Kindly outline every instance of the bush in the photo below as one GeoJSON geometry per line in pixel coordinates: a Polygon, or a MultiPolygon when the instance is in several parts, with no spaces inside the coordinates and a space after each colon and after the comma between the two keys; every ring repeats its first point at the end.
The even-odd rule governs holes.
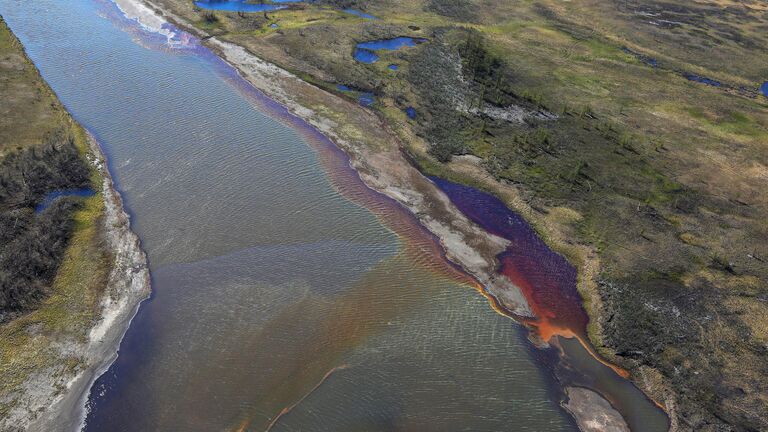
{"type": "Polygon", "coordinates": [[[82,188],[90,185],[90,171],[74,144],[72,138],[59,133],[42,145],[9,154],[0,163],[0,322],[35,308],[46,295],[60,264],[74,228],[73,214],[82,204],[77,198],[63,198],[56,201],[39,214],[35,214],[34,207],[49,193],[56,190],[82,188]]]}

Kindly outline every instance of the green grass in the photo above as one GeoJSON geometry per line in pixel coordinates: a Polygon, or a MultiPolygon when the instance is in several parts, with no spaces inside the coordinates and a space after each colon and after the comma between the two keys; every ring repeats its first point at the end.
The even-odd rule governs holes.
{"type": "MultiPolygon", "coordinates": [[[[53,376],[65,378],[82,365],[82,359],[76,356],[63,356],[54,345],[68,341],[84,341],[91,326],[98,317],[100,300],[107,281],[112,261],[103,238],[101,223],[104,216],[104,200],[100,192],[93,196],[83,200],[85,206],[74,214],[75,228],[64,257],[50,289],[50,294],[37,309],[0,326],[0,397],[10,397],[0,407],[0,419],[19,402],[13,397],[31,375],[40,372],[50,372],[53,376]]],[[[6,118],[0,131],[0,152],[39,144],[52,131],[65,131],[73,136],[76,145],[83,157],[90,152],[85,131],[73,121],[23,52],[21,46],[2,20],[0,23],[0,57],[11,71],[0,83],[4,107],[14,114],[6,118]]],[[[92,189],[101,191],[102,177],[95,167],[92,171],[92,189]]]]}

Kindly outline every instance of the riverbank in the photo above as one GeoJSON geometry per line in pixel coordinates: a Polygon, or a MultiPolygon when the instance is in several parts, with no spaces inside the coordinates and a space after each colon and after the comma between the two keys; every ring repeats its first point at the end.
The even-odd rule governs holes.
{"type": "Polygon", "coordinates": [[[241,73],[243,77],[257,89],[318,130],[348,154],[353,167],[367,186],[397,201],[415,215],[425,227],[439,238],[448,258],[476,278],[498,302],[511,312],[520,316],[533,316],[521,292],[505,278],[497,277],[495,257],[506,248],[507,241],[484,231],[465,217],[438,188],[413,166],[402,151],[406,147],[384,121],[370,111],[362,109],[356,104],[327,92],[276,66],[262,60],[239,46],[222,41],[203,32],[178,17],[150,2],[145,3],[150,7],[142,10],[136,1],[117,0],[117,4],[132,18],[142,22],[148,20],[148,28],[153,29],[154,11],[161,13],[170,22],[200,38],[205,45],[241,73]]]}
{"type": "Polygon", "coordinates": [[[105,372],[117,357],[120,343],[142,301],[148,298],[151,292],[150,277],[146,256],[135,233],[130,229],[130,219],[123,206],[123,202],[110,175],[105,157],[96,139],[89,134],[88,138],[91,154],[89,159],[100,173],[103,179],[101,193],[104,198],[103,230],[105,238],[113,255],[113,262],[108,281],[100,302],[100,319],[89,329],[87,341],[79,346],[68,348],[84,354],[86,364],[82,370],[67,381],[66,389],[60,396],[48,401],[47,408],[30,425],[29,430],[49,431],[54,430],[81,430],[87,413],[86,401],[94,381],[105,372]]]}
{"type": "MultiPolygon", "coordinates": [[[[162,28],[165,32],[176,32],[171,26],[158,25],[154,11],[163,15],[172,23],[195,34],[207,46],[236,69],[256,88],[320,131],[349,155],[353,167],[367,186],[395,200],[416,216],[422,225],[439,238],[447,258],[474,276],[506,313],[514,316],[532,318],[533,314],[520,290],[507,279],[496,272],[496,257],[508,246],[508,242],[481,229],[466,218],[435,185],[413,166],[411,158],[402,151],[408,148],[380,117],[350,101],[325,91],[289,72],[262,60],[239,46],[218,39],[192,26],[180,18],[150,2],[145,9],[140,3],[117,1],[128,17],[140,21],[145,20],[148,29],[162,28]]],[[[582,393],[575,392],[572,403],[576,403],[582,393]]],[[[594,410],[589,415],[600,417],[594,410]]],[[[174,40],[185,39],[175,35],[174,40]]],[[[567,338],[574,335],[563,333],[567,338]]],[[[593,398],[599,395],[590,393],[593,398]]]]}
{"type": "Polygon", "coordinates": [[[765,280],[768,276],[765,221],[768,205],[765,198],[768,125],[766,99],[753,91],[764,81],[751,48],[734,43],[738,38],[762,47],[766,41],[743,18],[759,22],[760,11],[745,5],[725,11],[712,0],[666,12],[660,2],[648,4],[654,15],[677,14],[684,26],[660,26],[635,6],[618,12],[598,3],[576,6],[561,2],[466,4],[428,1],[398,2],[355,2],[355,7],[380,19],[370,20],[348,17],[334,0],[298,4],[264,15],[211,10],[184,0],[151,0],[201,31],[289,71],[309,83],[356,103],[359,92],[374,94],[370,110],[389,126],[423,172],[490,191],[525,217],[548,244],[578,268],[580,291],[590,317],[589,339],[602,356],[632,372],[632,379],[670,412],[684,430],[702,430],[739,426],[761,429],[766,427],[764,375],[766,332],[765,280]],[[364,63],[353,58],[357,44],[401,37],[430,41],[395,51],[376,51],[379,61],[364,63]],[[696,50],[715,41],[718,45],[718,63],[696,50]],[[724,24],[735,31],[712,36],[710,30],[724,24]],[[685,77],[708,77],[727,86],[685,77]],[[747,89],[736,94],[727,89],[735,87],[747,89]]]}
{"type": "Polygon", "coordinates": [[[73,229],[62,258],[46,296],[38,306],[0,325],[0,374],[4,377],[0,389],[0,429],[6,431],[78,430],[85,416],[84,403],[92,383],[114,360],[121,339],[140,301],[149,295],[149,277],[145,256],[130,225],[119,194],[115,189],[103,154],[94,138],[72,119],[26,55],[21,45],[2,22],[4,61],[3,66],[23,73],[15,86],[4,94],[4,109],[11,110],[3,126],[2,155],[7,156],[26,148],[34,148],[47,139],[52,131],[65,137],[73,145],[90,175],[89,185],[95,194],[80,198],[65,198],[79,204],[72,216],[73,229]]]}

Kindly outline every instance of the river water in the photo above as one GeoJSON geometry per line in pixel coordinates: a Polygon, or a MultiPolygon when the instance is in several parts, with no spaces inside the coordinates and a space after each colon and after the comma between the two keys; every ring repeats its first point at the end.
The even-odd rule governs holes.
{"type": "Polygon", "coordinates": [[[154,294],[140,309],[122,343],[118,360],[96,383],[89,400],[88,431],[211,431],[215,430],[332,431],[492,431],[575,431],[573,422],[558,405],[560,394],[549,371],[539,366],[555,353],[532,349],[519,325],[493,311],[484,297],[440,256],[434,240],[394,203],[366,189],[349,168],[343,155],[307,126],[248,87],[229,67],[185,36],[171,44],[122,17],[113,4],[96,0],[0,0],[0,11],[69,111],[100,140],[150,261],[154,294]]]}

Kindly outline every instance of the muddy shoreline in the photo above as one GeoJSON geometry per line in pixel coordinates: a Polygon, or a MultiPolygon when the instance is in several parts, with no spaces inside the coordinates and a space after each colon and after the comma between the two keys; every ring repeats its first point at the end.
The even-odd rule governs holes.
{"type": "MultiPolygon", "coordinates": [[[[507,247],[508,241],[485,231],[465,217],[436,186],[413,166],[401,151],[405,147],[398,138],[378,116],[366,110],[360,113],[369,126],[382,130],[388,139],[373,149],[364,143],[351,140],[344,136],[344,125],[327,118],[321,112],[303,105],[294,98],[294,94],[307,93],[350,110],[360,109],[356,104],[320,89],[289,72],[259,58],[237,45],[222,41],[198,30],[180,18],[148,1],[116,0],[117,5],[131,18],[143,23],[147,14],[160,14],[172,24],[200,38],[203,45],[217,55],[234,69],[256,89],[320,132],[348,155],[352,167],[368,187],[397,201],[418,218],[421,224],[438,237],[448,259],[478,280],[503,307],[518,316],[532,317],[532,313],[521,291],[505,278],[496,273],[496,256],[507,247]]],[[[158,28],[156,17],[148,17],[146,27],[151,30],[158,28]]]]}
{"type": "MultiPolygon", "coordinates": [[[[149,1],[142,2],[117,0],[117,4],[127,16],[142,23],[145,16],[150,15],[144,24],[147,29],[168,31],[168,27],[157,23],[158,14],[170,23],[198,37],[204,45],[232,67],[257,90],[286,108],[291,113],[315,128],[348,156],[351,166],[366,186],[393,199],[415,216],[424,227],[438,238],[447,259],[478,280],[492,300],[512,315],[531,318],[533,313],[520,289],[496,271],[498,266],[497,257],[509,244],[507,240],[487,232],[468,219],[433,182],[422,175],[402,151],[405,147],[395,133],[376,115],[304,81],[291,73],[254,55],[238,45],[223,41],[196,28],[181,18],[149,1]],[[299,102],[295,94],[318,93],[323,101],[341,105],[352,105],[345,109],[364,111],[371,124],[386,132],[386,143],[375,149],[363,142],[357,142],[344,136],[343,125],[323,116],[322,110],[312,109],[299,102]]],[[[604,413],[598,409],[568,410],[581,426],[591,418],[612,417],[616,425],[623,422],[613,409],[604,413]]],[[[586,406],[589,398],[602,400],[607,407],[611,406],[594,392],[581,391],[570,394],[568,404],[586,406]]]]}
{"type": "MultiPolygon", "coordinates": [[[[137,235],[131,231],[129,217],[124,208],[122,199],[114,184],[108,169],[104,154],[95,138],[88,134],[90,152],[87,156],[103,178],[101,191],[104,198],[105,208],[102,228],[114,260],[101,303],[100,319],[90,330],[87,340],[81,346],[69,347],[85,354],[88,366],[69,379],[66,390],[57,395],[53,393],[37,398],[34,402],[42,412],[39,416],[33,419],[28,418],[23,430],[43,432],[57,430],[81,430],[87,414],[86,402],[94,381],[107,370],[117,357],[120,343],[142,301],[149,297],[151,291],[149,270],[146,256],[142,249],[137,235]]],[[[50,384],[50,379],[42,373],[29,381],[36,381],[40,387],[50,384]]],[[[30,414],[36,410],[30,409],[30,414]]]]}

